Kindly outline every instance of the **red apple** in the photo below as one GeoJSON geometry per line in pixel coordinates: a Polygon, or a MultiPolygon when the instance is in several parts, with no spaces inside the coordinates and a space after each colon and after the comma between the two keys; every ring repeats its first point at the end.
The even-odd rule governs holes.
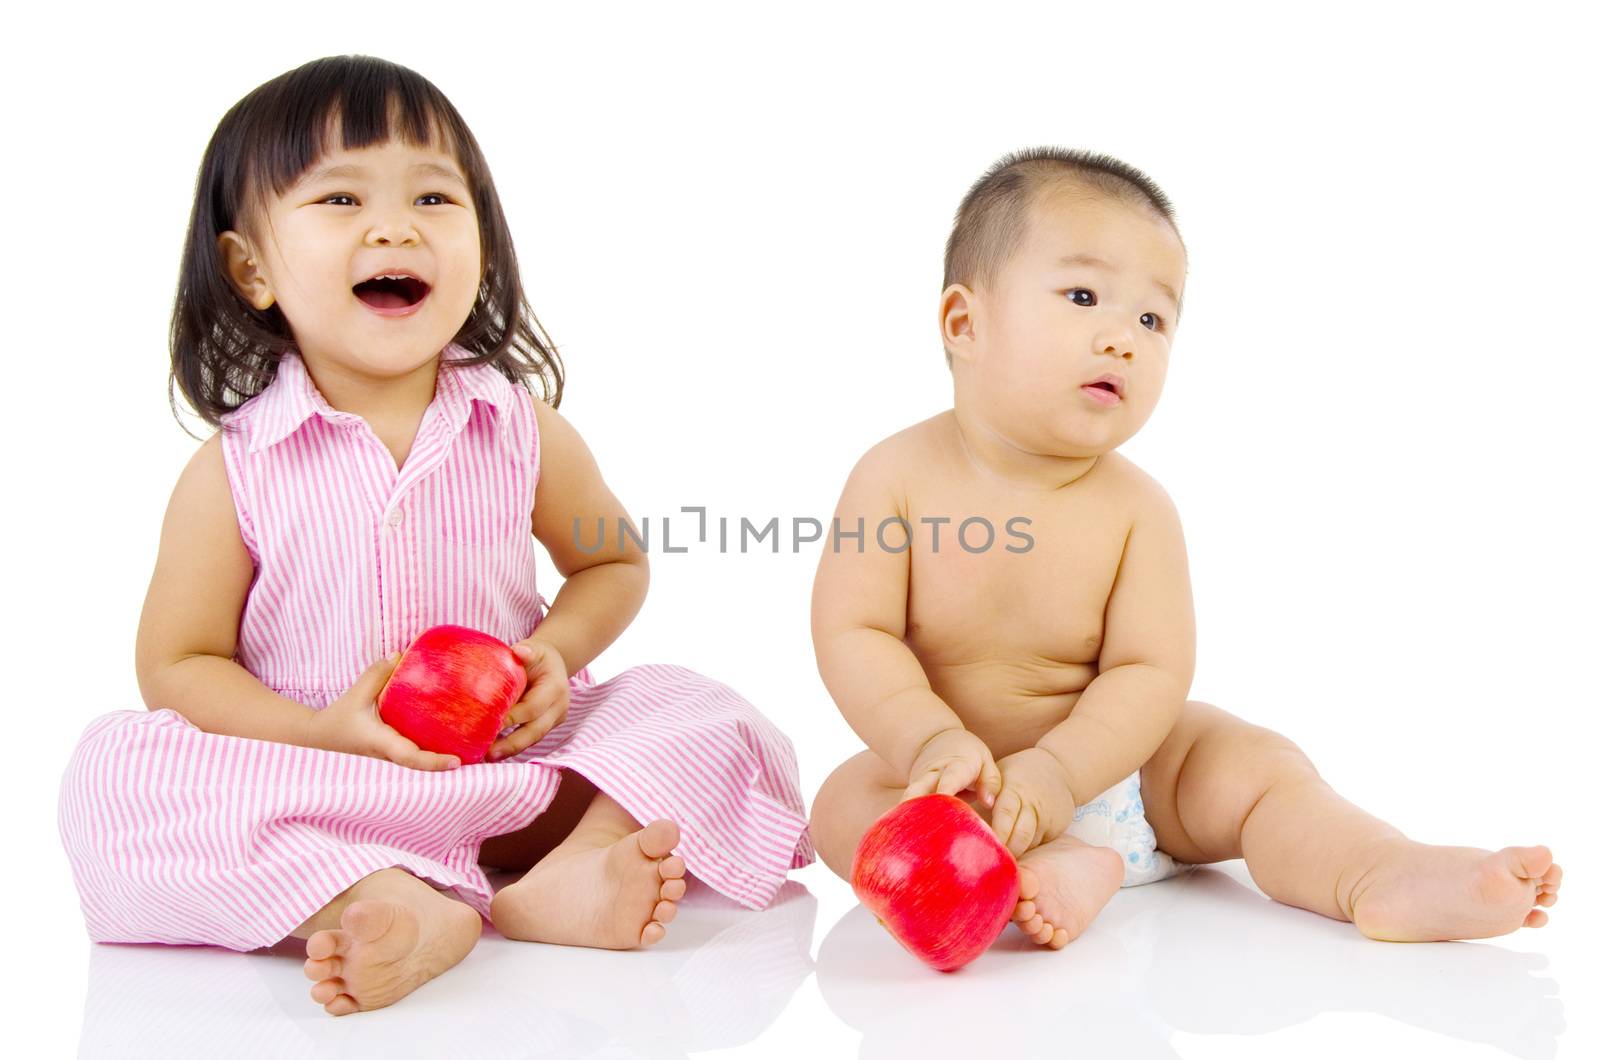
{"type": "Polygon", "coordinates": [[[425,750],[457,756],[463,764],[481,763],[504,725],[509,711],[523,693],[528,682],[525,666],[506,643],[485,633],[457,625],[437,625],[420,633],[406,650],[376,700],[381,719],[425,750]]]}
{"type": "Polygon", "coordinates": [[[932,794],[904,801],[879,818],[862,837],[852,862],[851,883],[859,899],[909,952],[939,971],[953,971],[983,953],[1006,927],[1017,905],[1020,883],[1017,862],[979,815],[963,801],[950,795],[932,794]]]}

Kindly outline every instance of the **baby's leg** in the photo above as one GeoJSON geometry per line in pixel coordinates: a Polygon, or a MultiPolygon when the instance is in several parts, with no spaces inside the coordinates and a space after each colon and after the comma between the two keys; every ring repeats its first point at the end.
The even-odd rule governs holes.
{"type": "Polygon", "coordinates": [[[1331,789],[1296,745],[1277,733],[1249,724],[1208,704],[1187,702],[1172,733],[1140,774],[1146,816],[1156,833],[1159,847],[1180,861],[1203,863],[1243,857],[1254,880],[1269,897],[1351,923],[1369,937],[1402,942],[1490,937],[1545,924],[1548,916],[1538,907],[1554,905],[1562,874],[1545,846],[1505,848],[1497,852],[1465,847],[1432,846],[1410,841],[1396,829],[1348,802],[1331,789]]]}
{"type": "MultiPolygon", "coordinates": [[[[539,860],[523,878],[497,892],[491,904],[491,920],[502,934],[513,939],[617,949],[651,945],[662,938],[686,889],[684,861],[670,851],[680,840],[677,825],[663,818],[643,827],[610,796],[596,792],[571,832],[539,860]]],[[[562,786],[580,777],[568,770],[562,786]]]]}
{"type": "MultiPolygon", "coordinates": [[[[1020,859],[1021,888],[1013,919],[1036,942],[1058,948],[1079,936],[1119,887],[1123,876],[1122,859],[1114,852],[1065,835],[1029,851],[1020,859]]],[[[865,751],[844,762],[825,781],[812,807],[810,829],[819,856],[837,875],[848,881],[855,850],[867,828],[902,799],[907,779],[896,775],[889,765],[872,751],[865,751]]],[[[989,811],[968,794],[962,796],[987,823],[989,811]]]]}
{"type": "Polygon", "coordinates": [[[398,868],[388,868],[368,875],[344,891],[290,934],[307,940],[305,974],[315,982],[309,994],[332,1015],[386,1007],[461,961],[477,942],[483,925],[479,914],[466,904],[448,897],[410,873],[398,868]]]}

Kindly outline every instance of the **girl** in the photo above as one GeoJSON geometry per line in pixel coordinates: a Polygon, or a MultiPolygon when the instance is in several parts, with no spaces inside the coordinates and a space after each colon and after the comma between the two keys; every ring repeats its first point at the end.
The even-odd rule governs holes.
{"type": "Polygon", "coordinates": [[[484,157],[455,108],[429,80],[390,62],[350,55],[311,62],[259,86],[225,114],[203,155],[171,331],[173,383],[216,432],[201,447],[176,483],[139,629],[136,665],[146,711],[115,711],[90,723],[67,766],[59,820],[91,938],[100,941],[210,944],[248,951],[292,936],[305,940],[312,999],[336,1015],[388,1005],[463,959],[486,917],[509,938],[613,948],[649,945],[664,937],[689,873],[752,909],[766,906],[790,869],[813,861],[791,743],[732,689],[679,666],[642,665],[599,684],[586,667],[638,613],[647,587],[646,556],[609,533],[598,552],[578,530],[623,512],[580,437],[560,414],[562,363],[523,298],[510,237],[484,157]],[[379,719],[373,704],[399,653],[420,631],[443,622],[470,626],[514,643],[530,682],[484,764],[422,751],[379,719]],[[535,589],[533,536],[543,543],[566,581],[550,606],[535,589]],[[494,895],[483,867],[531,871],[494,895]]]}

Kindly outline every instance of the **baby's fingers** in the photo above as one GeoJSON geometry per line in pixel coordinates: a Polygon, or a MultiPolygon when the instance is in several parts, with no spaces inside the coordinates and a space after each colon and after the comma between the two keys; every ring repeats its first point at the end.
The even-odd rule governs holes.
{"type": "Polygon", "coordinates": [[[1002,790],[996,798],[990,821],[991,829],[1002,844],[1008,846],[1022,808],[1021,797],[1013,790],[1002,790]]]}
{"type": "Polygon", "coordinates": [[[1003,841],[1013,856],[1019,858],[1030,849],[1038,827],[1037,813],[1031,805],[1023,805],[1017,815],[1016,823],[1008,840],[1003,841]]]}
{"type": "Polygon", "coordinates": [[[901,801],[933,793],[940,784],[942,776],[946,769],[946,765],[941,763],[927,768],[920,774],[912,778],[906,789],[901,801]]]}
{"type": "Polygon", "coordinates": [[[972,786],[979,774],[980,764],[963,758],[951,763],[946,767],[935,789],[939,794],[956,795],[972,786]]]}

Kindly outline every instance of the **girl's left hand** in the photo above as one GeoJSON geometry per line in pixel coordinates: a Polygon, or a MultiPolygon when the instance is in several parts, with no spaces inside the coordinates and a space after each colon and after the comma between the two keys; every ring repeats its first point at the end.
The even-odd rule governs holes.
{"type": "Polygon", "coordinates": [[[496,740],[487,755],[487,760],[494,761],[514,756],[541,739],[564,719],[569,707],[569,679],[565,663],[558,650],[543,640],[530,638],[512,645],[512,649],[528,670],[529,684],[523,695],[508,713],[507,722],[518,727],[496,740]]]}

